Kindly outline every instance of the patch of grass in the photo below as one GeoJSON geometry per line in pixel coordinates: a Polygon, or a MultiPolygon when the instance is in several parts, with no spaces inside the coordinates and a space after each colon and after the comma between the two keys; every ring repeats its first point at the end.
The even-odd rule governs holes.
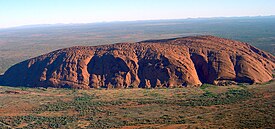
{"type": "Polygon", "coordinates": [[[192,99],[192,98],[185,101],[186,102],[180,103],[179,104],[179,105],[184,106],[203,106],[220,105],[229,104],[245,100],[253,96],[252,95],[252,94],[246,90],[230,90],[224,93],[218,94],[217,95],[212,93],[208,91],[206,92],[202,95],[197,98],[192,99]]]}
{"type": "Polygon", "coordinates": [[[150,104],[171,104],[174,102],[172,101],[168,101],[165,99],[139,99],[141,100],[137,100],[137,102],[139,105],[150,104]]]}
{"type": "Polygon", "coordinates": [[[217,95],[209,91],[206,91],[206,92],[202,94],[203,95],[199,97],[202,97],[215,98],[217,97],[217,95]]]}
{"type": "Polygon", "coordinates": [[[267,85],[272,83],[273,81],[274,83],[274,80],[270,80],[270,81],[264,83],[261,85],[267,85]]]}
{"type": "Polygon", "coordinates": [[[27,115],[29,116],[25,116],[7,117],[0,117],[0,124],[1,122],[4,126],[1,127],[8,127],[7,125],[15,127],[23,123],[24,123],[28,124],[23,128],[59,128],[63,126],[78,120],[78,118],[74,116],[69,116],[53,117],[49,117],[39,116],[27,115]]]}
{"type": "Polygon", "coordinates": [[[142,105],[145,104],[154,104],[169,105],[167,104],[173,105],[178,104],[176,105],[187,106],[205,106],[218,105],[229,104],[245,100],[251,97],[252,97],[252,93],[246,90],[236,90],[232,89],[224,93],[219,94],[215,94],[209,91],[207,91],[201,95],[194,98],[192,98],[185,100],[169,100],[169,101],[166,99],[143,99],[137,100],[138,104],[142,105]]]}
{"type": "Polygon", "coordinates": [[[203,84],[202,84],[200,88],[200,89],[205,90],[207,88],[211,87],[215,87],[215,85],[209,84],[205,84],[207,83],[203,84]]]}
{"type": "Polygon", "coordinates": [[[82,96],[77,96],[71,101],[67,102],[61,101],[55,102],[57,103],[43,105],[39,108],[34,110],[38,113],[39,113],[47,111],[65,111],[69,109],[73,109],[78,112],[80,116],[93,115],[94,115],[99,112],[105,112],[98,107],[102,106],[115,105],[119,105],[123,103],[122,101],[110,101],[112,102],[104,101],[93,101],[94,97],[94,95],[91,95],[85,94],[82,96]]]}
{"type": "Polygon", "coordinates": [[[242,83],[241,83],[236,84],[240,87],[245,88],[243,89],[247,88],[248,84],[242,83]]]}

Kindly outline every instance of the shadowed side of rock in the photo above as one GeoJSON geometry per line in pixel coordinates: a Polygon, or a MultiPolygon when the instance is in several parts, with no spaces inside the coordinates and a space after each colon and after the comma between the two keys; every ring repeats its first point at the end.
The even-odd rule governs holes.
{"type": "Polygon", "coordinates": [[[4,81],[4,76],[2,75],[0,75],[0,85],[3,85],[4,84],[3,79],[4,81]]]}

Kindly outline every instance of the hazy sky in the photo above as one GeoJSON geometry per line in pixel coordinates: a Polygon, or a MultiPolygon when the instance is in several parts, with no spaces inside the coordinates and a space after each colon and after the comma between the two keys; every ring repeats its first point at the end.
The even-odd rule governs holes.
{"type": "Polygon", "coordinates": [[[142,20],[165,19],[178,19],[185,18],[208,17],[219,17],[242,16],[275,15],[275,0],[0,0],[0,28],[12,27],[15,26],[35,24],[73,23],[84,23],[108,21],[121,21],[142,20]]]}

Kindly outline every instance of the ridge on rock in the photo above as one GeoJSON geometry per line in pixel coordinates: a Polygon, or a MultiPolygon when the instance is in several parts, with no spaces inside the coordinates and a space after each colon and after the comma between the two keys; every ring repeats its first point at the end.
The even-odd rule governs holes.
{"type": "Polygon", "coordinates": [[[134,43],[120,43],[108,45],[96,46],[80,46],[62,49],[24,61],[15,65],[8,69],[0,79],[3,85],[16,86],[43,87],[63,87],[88,89],[89,88],[119,88],[140,87],[144,88],[200,86],[203,83],[207,83],[219,85],[233,84],[238,83],[263,83],[272,80],[272,72],[275,66],[275,56],[260,50],[246,43],[212,36],[191,36],[179,38],[158,40],[151,40],[134,43]]]}

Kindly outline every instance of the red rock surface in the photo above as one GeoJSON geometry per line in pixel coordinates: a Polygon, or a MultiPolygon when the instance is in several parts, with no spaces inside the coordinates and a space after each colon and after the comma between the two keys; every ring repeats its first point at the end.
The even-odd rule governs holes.
{"type": "Polygon", "coordinates": [[[209,83],[218,85],[222,85],[238,83],[263,83],[272,80],[272,72],[275,67],[275,56],[260,50],[246,43],[210,36],[194,36],[192,37],[187,37],[171,39],[143,41],[136,43],[121,43],[109,45],[97,46],[83,46],[67,48],[59,50],[34,58],[24,61],[13,66],[6,72],[2,78],[3,85],[17,86],[44,87],[67,87],[88,89],[89,88],[98,88],[102,87],[111,88],[146,87],[174,87],[199,86],[203,83],[209,83]]]}

